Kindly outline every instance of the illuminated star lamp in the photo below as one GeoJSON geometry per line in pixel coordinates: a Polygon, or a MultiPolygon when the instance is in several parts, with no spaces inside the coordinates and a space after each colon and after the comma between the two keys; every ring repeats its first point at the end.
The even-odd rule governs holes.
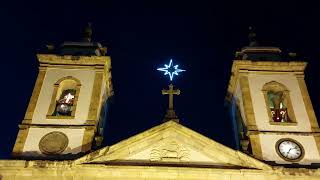
{"type": "Polygon", "coordinates": [[[175,75],[179,75],[178,73],[185,71],[186,70],[183,70],[178,68],[179,65],[173,65],[172,60],[171,58],[169,64],[170,65],[165,65],[167,64],[163,65],[166,67],[156,69],[159,71],[163,71],[164,73],[164,75],[169,75],[170,79],[170,81],[172,81],[174,76],[175,75]]]}

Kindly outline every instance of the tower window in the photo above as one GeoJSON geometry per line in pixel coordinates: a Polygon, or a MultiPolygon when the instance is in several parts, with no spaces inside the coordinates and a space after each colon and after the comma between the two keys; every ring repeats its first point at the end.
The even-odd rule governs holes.
{"type": "Polygon", "coordinates": [[[47,116],[47,118],[74,118],[79,93],[81,84],[80,85],[80,81],[75,78],[71,77],[64,77],[55,83],[51,102],[47,116]]]}
{"type": "Polygon", "coordinates": [[[270,121],[271,122],[277,122],[281,123],[288,122],[295,122],[295,119],[293,110],[290,98],[290,94],[288,90],[285,86],[280,83],[274,81],[270,81],[272,82],[266,83],[263,87],[262,92],[263,92],[270,121]]]}

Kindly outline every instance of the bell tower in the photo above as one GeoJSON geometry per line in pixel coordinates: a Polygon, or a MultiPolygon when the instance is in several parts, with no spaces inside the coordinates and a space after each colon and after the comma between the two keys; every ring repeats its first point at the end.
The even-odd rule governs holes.
{"type": "Polygon", "coordinates": [[[237,131],[237,140],[239,149],[261,160],[277,164],[294,164],[292,163],[305,164],[320,163],[320,137],[318,124],[308,92],[304,77],[304,73],[307,63],[295,60],[295,54],[292,53],[285,59],[279,47],[259,46],[255,38],[255,33],[251,32],[249,37],[250,39],[250,45],[241,49],[236,55],[236,60],[233,61],[232,72],[228,88],[228,99],[230,103],[231,115],[237,131]]]}
{"type": "Polygon", "coordinates": [[[92,31],[90,25],[83,31],[83,39],[79,42],[65,42],[57,48],[49,44],[47,53],[37,54],[37,58],[39,62],[39,71],[32,95],[24,118],[19,126],[19,132],[12,153],[14,157],[46,158],[73,157],[86,152],[90,151],[93,147],[97,147],[101,144],[103,132],[103,126],[109,100],[113,93],[111,79],[111,57],[106,55],[106,48],[99,43],[91,41],[92,31]]]}

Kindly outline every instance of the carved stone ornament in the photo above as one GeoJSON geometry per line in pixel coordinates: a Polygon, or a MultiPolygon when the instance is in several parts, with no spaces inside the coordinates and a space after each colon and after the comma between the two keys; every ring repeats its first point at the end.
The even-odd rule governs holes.
{"type": "Polygon", "coordinates": [[[159,146],[152,149],[150,156],[150,160],[153,161],[172,161],[176,162],[183,161],[189,161],[189,157],[190,155],[189,150],[183,147],[174,141],[170,141],[162,144],[159,146]]]}
{"type": "Polygon", "coordinates": [[[67,136],[63,133],[61,132],[55,131],[47,134],[42,137],[39,143],[39,148],[42,153],[50,155],[56,154],[60,154],[61,153],[67,148],[68,144],[69,141],[67,136]]]}

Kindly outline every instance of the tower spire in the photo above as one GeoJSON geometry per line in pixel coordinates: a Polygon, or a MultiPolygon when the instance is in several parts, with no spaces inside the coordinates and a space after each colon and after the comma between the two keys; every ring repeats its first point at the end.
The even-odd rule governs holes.
{"type": "Polygon", "coordinates": [[[250,47],[254,47],[258,46],[258,42],[256,36],[255,28],[251,26],[249,26],[249,35],[248,33],[249,45],[250,47]]]}
{"type": "Polygon", "coordinates": [[[91,23],[88,23],[86,27],[84,28],[82,36],[83,36],[82,39],[84,42],[91,42],[92,30],[91,23]]]}

